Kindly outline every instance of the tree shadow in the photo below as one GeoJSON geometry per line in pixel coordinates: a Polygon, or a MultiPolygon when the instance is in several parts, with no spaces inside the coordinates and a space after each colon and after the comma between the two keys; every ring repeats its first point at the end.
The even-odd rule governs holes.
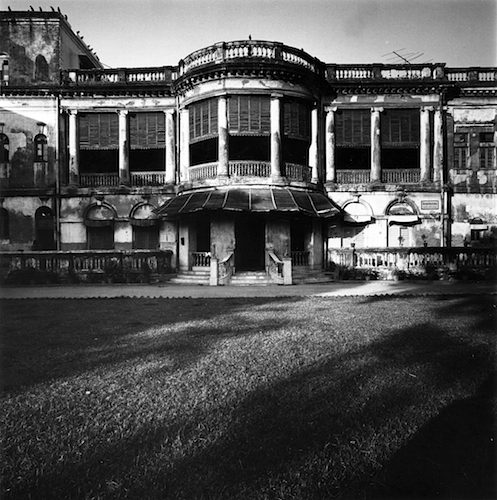
{"type": "Polygon", "coordinates": [[[495,370],[488,377],[473,396],[455,401],[442,410],[439,414],[420,429],[414,437],[393,456],[386,466],[381,479],[382,484],[371,498],[382,499],[422,499],[443,498],[453,500],[473,499],[488,500],[497,498],[496,457],[496,376],[495,370]]]}

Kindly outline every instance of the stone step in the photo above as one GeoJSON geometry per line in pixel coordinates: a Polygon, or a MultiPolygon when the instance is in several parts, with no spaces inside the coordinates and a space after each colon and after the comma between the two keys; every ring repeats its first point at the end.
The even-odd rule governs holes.
{"type": "Polygon", "coordinates": [[[274,284],[271,279],[264,271],[256,271],[254,272],[246,272],[234,274],[231,278],[230,285],[237,286],[262,286],[274,284]]]}

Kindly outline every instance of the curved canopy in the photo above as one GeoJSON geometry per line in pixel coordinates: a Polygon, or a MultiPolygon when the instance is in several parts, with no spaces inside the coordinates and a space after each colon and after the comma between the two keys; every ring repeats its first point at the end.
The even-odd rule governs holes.
{"type": "Polygon", "coordinates": [[[244,188],[235,188],[207,190],[179,195],[169,200],[155,212],[162,218],[172,218],[205,210],[214,211],[218,210],[225,211],[262,213],[281,212],[298,213],[312,217],[329,218],[336,216],[340,210],[328,197],[319,192],[277,187],[248,187],[244,188]]]}

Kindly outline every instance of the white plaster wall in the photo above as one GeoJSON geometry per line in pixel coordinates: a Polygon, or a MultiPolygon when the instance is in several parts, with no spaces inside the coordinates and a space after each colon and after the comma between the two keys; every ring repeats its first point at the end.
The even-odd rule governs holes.
{"type": "Polygon", "coordinates": [[[61,244],[86,244],[86,226],[82,222],[74,221],[61,221],[61,244]]]}

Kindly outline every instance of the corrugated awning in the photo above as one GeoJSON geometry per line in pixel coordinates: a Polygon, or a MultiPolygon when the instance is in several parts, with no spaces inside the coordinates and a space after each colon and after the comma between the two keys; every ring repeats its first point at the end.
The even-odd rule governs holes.
{"type": "Polygon", "coordinates": [[[388,217],[388,224],[391,225],[402,225],[406,226],[413,225],[421,223],[421,222],[420,218],[416,215],[393,215],[388,217]]]}
{"type": "Polygon", "coordinates": [[[276,212],[289,212],[298,213],[312,217],[327,218],[336,216],[340,210],[327,196],[318,192],[300,190],[289,188],[278,188],[274,187],[262,188],[246,188],[217,189],[177,195],[155,211],[161,218],[172,218],[205,210],[215,211],[220,210],[226,211],[263,213],[276,212]]]}

